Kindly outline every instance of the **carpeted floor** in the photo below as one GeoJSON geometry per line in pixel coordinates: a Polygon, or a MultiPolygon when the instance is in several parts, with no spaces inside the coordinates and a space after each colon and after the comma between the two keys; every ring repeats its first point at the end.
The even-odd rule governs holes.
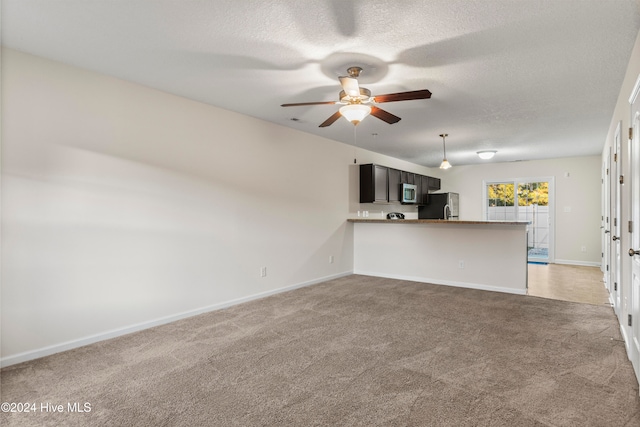
{"type": "Polygon", "coordinates": [[[35,402],[36,413],[1,413],[1,426],[59,425],[82,426],[547,426],[640,426],[640,396],[611,307],[607,307],[353,275],[259,300],[7,368],[1,370],[2,402],[35,402]],[[41,410],[48,403],[65,406],[63,413],[41,410]],[[91,412],[68,412],[68,402],[75,403],[91,412]]]}

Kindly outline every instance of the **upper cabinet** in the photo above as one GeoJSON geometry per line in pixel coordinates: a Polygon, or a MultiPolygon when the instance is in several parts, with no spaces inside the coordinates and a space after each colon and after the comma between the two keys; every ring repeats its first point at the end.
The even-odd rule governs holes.
{"type": "Polygon", "coordinates": [[[440,178],[428,177],[428,189],[431,191],[437,191],[441,189],[441,180],[440,178]]]}
{"type": "Polygon", "coordinates": [[[396,169],[374,164],[362,164],[360,167],[360,203],[399,203],[401,200],[401,192],[400,188],[402,183],[416,184],[418,193],[417,204],[424,204],[428,203],[428,195],[429,191],[436,191],[440,189],[440,179],[421,175],[396,169]]]}
{"type": "Polygon", "coordinates": [[[401,183],[416,184],[415,180],[416,174],[404,171],[401,171],[401,183]]]}
{"type": "Polygon", "coordinates": [[[390,203],[395,202],[401,202],[401,193],[400,184],[403,182],[401,177],[402,171],[392,168],[388,168],[388,200],[390,203]]]}
{"type": "Polygon", "coordinates": [[[419,175],[420,184],[418,188],[418,204],[428,204],[428,193],[430,189],[429,183],[430,183],[431,177],[419,175]]]}
{"type": "Polygon", "coordinates": [[[388,168],[383,166],[372,164],[368,164],[364,165],[360,165],[360,203],[386,203],[389,201],[388,196],[389,181],[388,168]]]}

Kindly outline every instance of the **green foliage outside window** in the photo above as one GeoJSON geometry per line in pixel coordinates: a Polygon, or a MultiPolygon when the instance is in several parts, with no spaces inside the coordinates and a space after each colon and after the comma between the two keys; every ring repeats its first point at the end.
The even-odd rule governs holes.
{"type": "Polygon", "coordinates": [[[501,206],[514,206],[514,184],[489,184],[488,187],[488,193],[489,205],[490,207],[501,206]]]}
{"type": "Polygon", "coordinates": [[[541,206],[548,206],[548,182],[530,182],[532,183],[519,184],[518,189],[518,206],[528,206],[534,204],[541,206]]]}
{"type": "MultiPolygon", "coordinates": [[[[548,206],[548,182],[533,182],[518,185],[518,206],[528,206],[534,204],[541,206],[548,206]]],[[[515,195],[514,192],[514,184],[502,183],[500,184],[489,184],[487,188],[488,191],[489,207],[502,206],[514,206],[515,195]]]]}

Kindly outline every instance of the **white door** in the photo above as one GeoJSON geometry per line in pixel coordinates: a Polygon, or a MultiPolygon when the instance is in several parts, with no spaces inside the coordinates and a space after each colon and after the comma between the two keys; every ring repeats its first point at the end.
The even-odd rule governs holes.
{"type": "Polygon", "coordinates": [[[628,301],[622,301],[626,307],[628,319],[626,323],[622,318],[622,324],[629,339],[629,356],[639,382],[640,382],[640,145],[640,98],[638,94],[640,85],[636,84],[636,88],[630,99],[632,118],[632,137],[629,148],[630,154],[629,170],[631,179],[630,215],[632,222],[632,228],[629,254],[632,258],[631,265],[630,291],[624,296],[625,300],[628,294],[628,301]]]}
{"type": "Polygon", "coordinates": [[[614,256],[612,268],[612,275],[613,285],[610,290],[615,312],[619,314],[620,298],[621,273],[622,269],[621,264],[622,248],[620,239],[622,235],[621,214],[621,189],[622,185],[620,177],[622,172],[621,163],[621,124],[619,121],[614,138],[614,160],[612,165],[615,190],[613,194],[612,212],[613,226],[611,234],[612,244],[612,251],[614,256]]]}
{"type": "Polygon", "coordinates": [[[604,281],[608,290],[612,295],[613,289],[613,279],[612,279],[610,251],[611,243],[610,234],[609,219],[611,211],[610,188],[610,181],[609,179],[611,167],[611,155],[609,152],[602,166],[602,205],[603,207],[601,219],[602,241],[602,259],[601,270],[604,275],[604,281]]]}
{"type": "Polygon", "coordinates": [[[484,211],[486,220],[521,221],[528,221],[528,261],[534,263],[554,263],[554,190],[555,184],[554,177],[539,177],[537,178],[518,178],[501,181],[484,182],[484,211]]]}

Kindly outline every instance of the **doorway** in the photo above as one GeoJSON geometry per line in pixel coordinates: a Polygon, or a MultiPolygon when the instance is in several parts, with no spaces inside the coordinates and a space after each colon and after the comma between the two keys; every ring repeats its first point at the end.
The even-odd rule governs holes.
{"type": "Polygon", "coordinates": [[[541,178],[524,178],[484,183],[484,208],[486,220],[517,221],[528,221],[527,232],[528,262],[546,264],[554,261],[553,244],[553,219],[554,182],[553,177],[543,177],[541,178]]]}

